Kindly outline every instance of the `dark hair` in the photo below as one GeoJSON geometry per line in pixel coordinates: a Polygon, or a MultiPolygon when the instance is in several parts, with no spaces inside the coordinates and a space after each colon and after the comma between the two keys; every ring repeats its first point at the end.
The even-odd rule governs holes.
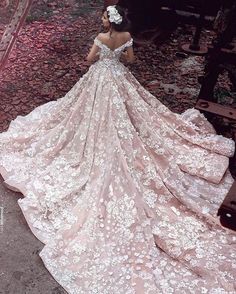
{"type": "MultiPolygon", "coordinates": [[[[129,30],[128,29],[129,23],[127,18],[125,9],[118,5],[115,5],[116,8],[118,12],[122,17],[122,22],[119,24],[114,23],[112,22],[113,23],[110,22],[112,29],[115,29],[113,30],[120,32],[129,30]]],[[[103,11],[107,11],[106,9],[103,11]]],[[[109,13],[108,16],[109,18],[109,13]]]]}

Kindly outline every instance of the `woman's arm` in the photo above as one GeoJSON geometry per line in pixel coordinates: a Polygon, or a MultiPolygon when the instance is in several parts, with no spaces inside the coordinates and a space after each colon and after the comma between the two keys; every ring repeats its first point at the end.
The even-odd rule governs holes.
{"type": "Polygon", "coordinates": [[[134,54],[133,49],[134,48],[130,47],[124,52],[122,52],[122,56],[126,61],[130,63],[134,63],[136,58],[135,58],[134,54]]]}
{"type": "MultiPolygon", "coordinates": [[[[134,53],[133,46],[128,46],[130,47],[127,47],[125,52],[126,53],[122,54],[125,58],[127,62],[132,63],[134,63],[135,59],[134,53]]],[[[126,34],[127,42],[130,40],[131,40],[132,37],[130,33],[128,32],[124,33],[126,34]]]]}
{"type": "Polygon", "coordinates": [[[91,48],[89,53],[86,58],[86,60],[90,62],[95,61],[95,58],[96,60],[100,49],[97,45],[93,44],[92,48],[91,48]]]}
{"type": "Polygon", "coordinates": [[[126,58],[127,62],[132,63],[134,63],[135,59],[133,48],[132,46],[130,47],[128,47],[126,51],[126,58]]]}

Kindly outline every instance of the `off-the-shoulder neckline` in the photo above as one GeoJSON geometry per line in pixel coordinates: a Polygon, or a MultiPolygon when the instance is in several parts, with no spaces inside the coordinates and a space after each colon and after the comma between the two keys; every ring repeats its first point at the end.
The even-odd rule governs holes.
{"type": "Polygon", "coordinates": [[[132,38],[120,46],[113,50],[107,46],[107,45],[102,42],[96,37],[95,39],[101,44],[111,51],[111,52],[115,52],[117,50],[121,48],[125,45],[128,44],[128,43],[133,41],[133,38],[132,38]]]}

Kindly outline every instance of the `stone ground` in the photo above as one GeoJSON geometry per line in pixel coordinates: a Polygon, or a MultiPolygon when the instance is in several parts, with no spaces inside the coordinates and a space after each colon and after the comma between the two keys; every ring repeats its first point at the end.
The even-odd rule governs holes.
{"type": "MultiPolygon", "coordinates": [[[[41,0],[35,2],[16,43],[8,63],[4,70],[0,75],[0,131],[7,130],[9,123],[18,115],[25,115],[41,104],[63,97],[76,82],[89,68],[89,64],[85,61],[85,57],[97,33],[102,30],[100,19],[103,1],[68,0],[64,1],[53,1],[41,0]]],[[[163,44],[147,43],[141,46],[136,43],[134,48],[138,61],[132,65],[127,65],[139,81],[160,100],[172,110],[179,113],[195,105],[200,86],[196,78],[203,73],[204,63],[204,57],[191,56],[179,54],[179,44],[190,41],[194,28],[190,26],[179,26],[163,44]]],[[[0,273],[0,293],[9,294],[55,294],[66,293],[51,276],[44,266],[38,254],[43,247],[42,243],[36,239],[30,230],[17,203],[17,199],[22,198],[22,194],[13,192],[3,186],[1,178],[0,191],[3,212],[3,225],[0,225],[0,262],[1,266],[0,273]]],[[[231,86],[226,75],[222,77],[217,89],[217,94],[224,103],[232,103],[235,97],[230,92],[231,86]]],[[[214,36],[212,30],[204,30],[201,41],[209,44],[214,36]]],[[[7,22],[7,14],[3,17],[0,12],[0,37],[7,22]]]]}

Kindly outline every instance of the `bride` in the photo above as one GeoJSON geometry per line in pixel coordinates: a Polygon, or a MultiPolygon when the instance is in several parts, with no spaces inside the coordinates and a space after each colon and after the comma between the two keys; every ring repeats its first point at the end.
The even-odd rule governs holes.
{"type": "Polygon", "coordinates": [[[100,294],[215,293],[236,293],[236,236],[234,232],[221,226],[216,216],[218,208],[232,185],[233,179],[228,169],[229,157],[233,156],[235,147],[233,141],[215,133],[214,129],[199,111],[190,109],[180,115],[172,112],[143,87],[122,63],[122,58],[130,62],[135,62],[132,46],[133,40],[129,33],[123,31],[126,20],[124,11],[118,5],[106,7],[101,20],[109,32],[98,34],[87,57],[88,62],[96,61],[64,97],[37,107],[26,116],[18,116],[11,122],[7,131],[0,134],[0,171],[8,188],[22,193],[24,197],[17,201],[32,232],[45,246],[39,254],[50,273],[69,294],[100,294]]]}

